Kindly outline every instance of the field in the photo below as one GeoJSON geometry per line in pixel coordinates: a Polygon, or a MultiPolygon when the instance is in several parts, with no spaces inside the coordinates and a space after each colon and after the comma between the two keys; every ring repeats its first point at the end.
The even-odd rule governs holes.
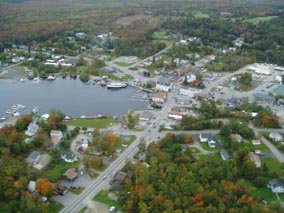
{"type": "Polygon", "coordinates": [[[89,118],[74,119],[67,122],[66,124],[69,125],[80,127],[84,127],[95,128],[99,129],[100,128],[106,128],[111,125],[116,123],[116,122],[113,117],[106,117],[108,118],[103,118],[87,119],[89,118]]]}
{"type": "Polygon", "coordinates": [[[120,209],[123,207],[117,202],[109,199],[108,196],[109,191],[103,191],[105,190],[101,191],[100,190],[99,194],[98,194],[92,199],[95,201],[96,201],[106,204],[110,206],[114,206],[118,209],[120,209]]]}
{"type": "Polygon", "coordinates": [[[266,16],[264,17],[259,17],[250,19],[246,19],[242,21],[245,22],[249,22],[255,25],[259,24],[259,23],[264,21],[268,21],[272,19],[279,17],[277,16],[266,16]]]}
{"type": "Polygon", "coordinates": [[[50,200],[49,203],[48,207],[47,205],[48,212],[56,213],[61,211],[60,210],[64,207],[63,204],[60,203],[52,200],[50,200]]]}

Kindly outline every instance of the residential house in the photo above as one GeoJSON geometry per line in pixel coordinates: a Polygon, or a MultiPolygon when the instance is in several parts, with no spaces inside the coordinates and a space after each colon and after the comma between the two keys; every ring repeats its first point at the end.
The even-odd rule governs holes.
{"type": "Polygon", "coordinates": [[[32,166],[36,165],[39,161],[41,157],[41,153],[37,151],[33,151],[27,158],[27,160],[26,158],[28,164],[31,166],[32,166]]]}
{"type": "Polygon", "coordinates": [[[261,162],[259,156],[252,152],[249,152],[249,159],[255,164],[256,168],[260,168],[261,166],[261,162]]]}
{"type": "Polygon", "coordinates": [[[62,131],[56,130],[51,130],[50,135],[51,140],[52,142],[52,146],[54,147],[58,146],[60,142],[63,137],[63,135],[62,131]]]}
{"type": "Polygon", "coordinates": [[[160,78],[157,82],[156,85],[156,89],[162,91],[169,92],[172,88],[172,83],[170,79],[165,77],[162,77],[164,78],[160,78]]]}
{"type": "Polygon", "coordinates": [[[193,98],[198,91],[193,89],[194,88],[185,87],[181,87],[179,91],[179,94],[182,95],[189,96],[187,97],[193,98]]]}
{"type": "Polygon", "coordinates": [[[284,95],[284,85],[282,84],[280,85],[275,89],[272,91],[272,94],[275,96],[279,95],[283,97],[284,95]]]}
{"type": "Polygon", "coordinates": [[[189,105],[190,103],[191,102],[189,97],[185,95],[177,95],[175,98],[176,103],[178,104],[185,105],[189,105]]]}
{"type": "Polygon", "coordinates": [[[150,121],[153,116],[152,112],[148,111],[143,111],[141,114],[139,119],[142,121],[150,121]]]}
{"type": "Polygon", "coordinates": [[[114,177],[114,181],[120,184],[124,184],[125,181],[127,177],[127,173],[119,171],[119,172],[116,173],[114,177]]]}
{"type": "Polygon", "coordinates": [[[55,192],[62,196],[63,195],[67,193],[68,191],[68,187],[64,185],[60,184],[55,184],[55,192]]]}
{"type": "Polygon", "coordinates": [[[152,101],[155,103],[161,104],[165,103],[167,95],[167,94],[163,92],[159,92],[157,93],[153,93],[152,96],[152,101]]]}
{"type": "Polygon", "coordinates": [[[210,133],[201,133],[199,136],[200,142],[208,142],[212,137],[213,139],[213,135],[210,133]]]}
{"type": "Polygon", "coordinates": [[[261,145],[261,140],[252,140],[252,144],[255,145],[261,145]]]}
{"type": "Polygon", "coordinates": [[[197,80],[197,75],[201,74],[200,73],[199,71],[195,70],[192,71],[185,76],[185,78],[187,83],[191,83],[197,80]]]}
{"type": "Polygon", "coordinates": [[[117,71],[117,69],[113,67],[107,67],[109,66],[105,67],[104,66],[103,70],[108,73],[116,73],[117,71]]]}
{"type": "Polygon", "coordinates": [[[214,138],[215,137],[213,137],[209,139],[208,142],[208,146],[211,148],[215,148],[216,146],[216,142],[214,138]]]}
{"type": "Polygon", "coordinates": [[[270,180],[267,186],[267,188],[270,188],[271,189],[273,193],[284,193],[284,180],[277,179],[274,179],[270,180]]]}
{"type": "Polygon", "coordinates": [[[76,168],[71,168],[67,170],[63,175],[63,177],[71,181],[75,180],[78,176],[78,173],[76,168]]]}
{"type": "Polygon", "coordinates": [[[61,160],[62,158],[65,162],[72,163],[78,160],[75,154],[74,154],[70,152],[62,151],[61,154],[61,160]]]}
{"type": "Polygon", "coordinates": [[[226,151],[227,150],[221,149],[219,153],[220,153],[222,160],[229,160],[231,158],[230,154],[226,151]]]}
{"type": "Polygon", "coordinates": [[[259,93],[255,93],[257,94],[254,94],[255,100],[258,101],[264,101],[270,103],[274,103],[276,100],[277,99],[273,96],[259,93]]]}
{"type": "Polygon", "coordinates": [[[231,134],[230,136],[231,140],[235,141],[240,143],[241,141],[242,143],[243,139],[241,135],[237,134],[231,134]]]}
{"type": "Polygon", "coordinates": [[[283,139],[282,135],[280,133],[276,132],[272,132],[269,134],[269,138],[273,140],[274,141],[282,141],[283,139]]]}
{"type": "Polygon", "coordinates": [[[168,113],[168,117],[176,120],[180,120],[184,117],[183,116],[180,112],[172,111],[168,113]]]}
{"type": "Polygon", "coordinates": [[[39,128],[39,126],[35,123],[33,122],[29,124],[27,130],[25,131],[25,135],[30,136],[34,136],[37,132],[39,128]]]}
{"type": "Polygon", "coordinates": [[[28,190],[32,193],[34,193],[36,190],[36,182],[34,181],[29,181],[28,186],[28,190]]]}

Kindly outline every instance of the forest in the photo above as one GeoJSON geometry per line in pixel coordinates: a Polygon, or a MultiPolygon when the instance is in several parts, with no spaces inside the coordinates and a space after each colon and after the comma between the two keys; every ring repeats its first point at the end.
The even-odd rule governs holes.
{"type": "MultiPolygon", "coordinates": [[[[261,197],[256,197],[249,194],[245,187],[238,181],[241,179],[254,180],[258,176],[264,179],[271,175],[265,167],[257,169],[248,157],[249,148],[235,148],[232,160],[224,161],[217,155],[206,155],[206,158],[197,158],[192,151],[187,139],[189,135],[176,135],[172,133],[168,133],[159,143],[152,143],[148,148],[146,161],[150,166],[148,169],[143,163],[133,164],[129,164],[127,168],[130,177],[126,182],[120,197],[120,201],[128,212],[162,212],[166,211],[173,212],[261,212],[265,211],[261,201],[261,197]]],[[[258,180],[253,183],[259,185],[258,180]]]]}

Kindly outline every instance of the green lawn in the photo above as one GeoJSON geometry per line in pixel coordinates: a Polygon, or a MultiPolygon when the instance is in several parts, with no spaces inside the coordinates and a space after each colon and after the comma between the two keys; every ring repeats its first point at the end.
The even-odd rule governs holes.
{"type": "Polygon", "coordinates": [[[128,147],[136,138],[136,136],[134,135],[122,135],[119,137],[117,137],[115,146],[117,147],[115,148],[122,148],[122,144],[128,144],[128,147]],[[130,138],[129,141],[126,141],[125,138],[128,137],[130,138]]]}
{"type": "Polygon", "coordinates": [[[169,40],[169,37],[167,36],[165,31],[158,31],[154,32],[152,36],[153,40],[169,40]]]}
{"type": "Polygon", "coordinates": [[[86,187],[79,187],[75,189],[71,189],[70,187],[69,191],[75,194],[79,195],[85,188],[86,187]]]}
{"type": "Polygon", "coordinates": [[[111,200],[108,198],[109,191],[108,191],[103,190],[99,192],[93,199],[95,201],[96,201],[106,204],[110,206],[114,206],[118,209],[121,209],[122,207],[118,202],[111,200]]]}
{"type": "Polygon", "coordinates": [[[210,148],[207,142],[200,142],[201,147],[205,150],[208,151],[216,151],[219,149],[217,148],[210,148]]]}
{"type": "Polygon", "coordinates": [[[115,62],[115,64],[116,64],[123,67],[127,67],[132,65],[134,63],[129,63],[119,62],[115,62]]]}
{"type": "Polygon", "coordinates": [[[43,175],[52,181],[56,181],[60,179],[61,178],[63,173],[68,169],[72,167],[78,167],[80,163],[79,161],[72,163],[68,163],[62,160],[59,161],[59,162],[55,164],[56,165],[52,167],[48,167],[44,172],[43,175]]]}
{"type": "Polygon", "coordinates": [[[64,205],[58,202],[51,200],[50,199],[49,204],[47,207],[48,212],[57,213],[55,212],[60,212],[60,211],[64,206],[64,205]]]}
{"type": "Polygon", "coordinates": [[[67,125],[70,125],[80,127],[100,128],[106,128],[110,126],[111,124],[115,124],[116,122],[113,117],[109,117],[105,118],[99,118],[89,119],[87,118],[73,119],[67,122],[67,125]]]}
{"type": "Polygon", "coordinates": [[[239,180],[239,183],[245,187],[251,195],[258,197],[262,197],[260,198],[264,199],[270,203],[270,202],[277,201],[276,195],[273,193],[272,193],[271,189],[269,189],[265,187],[261,188],[257,188],[254,186],[253,186],[252,182],[248,180],[242,179],[243,180],[239,180]]]}
{"type": "Polygon", "coordinates": [[[79,212],[80,213],[84,213],[87,209],[87,207],[82,208],[79,212]]]}
{"type": "Polygon", "coordinates": [[[260,17],[248,19],[246,19],[242,22],[249,22],[255,25],[256,25],[263,21],[268,21],[272,19],[279,17],[277,16],[266,16],[264,17],[260,17]]]}
{"type": "Polygon", "coordinates": [[[15,70],[21,74],[25,75],[26,73],[26,72],[23,66],[19,65],[15,66],[13,68],[11,68],[15,70]]]}
{"type": "Polygon", "coordinates": [[[254,149],[257,150],[259,150],[263,153],[271,153],[270,149],[264,144],[259,144],[261,145],[254,145],[254,149]]]}
{"type": "Polygon", "coordinates": [[[279,161],[275,158],[264,158],[260,160],[262,161],[261,162],[264,164],[265,163],[267,167],[270,172],[276,172],[274,173],[278,174],[280,169],[280,165],[279,161]]]}
{"type": "Polygon", "coordinates": [[[87,66],[77,66],[76,68],[78,72],[86,71],[89,66],[85,65],[87,66]]]}
{"type": "Polygon", "coordinates": [[[193,14],[195,18],[210,18],[210,16],[208,14],[200,12],[194,12],[194,14],[193,14]]]}

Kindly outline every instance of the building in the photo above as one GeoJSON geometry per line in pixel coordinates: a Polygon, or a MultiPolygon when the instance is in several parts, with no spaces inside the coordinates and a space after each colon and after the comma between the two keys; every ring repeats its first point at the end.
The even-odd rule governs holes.
{"type": "Polygon", "coordinates": [[[255,145],[261,145],[261,140],[252,140],[252,144],[255,145]]]}
{"type": "Polygon", "coordinates": [[[170,79],[165,77],[161,78],[156,82],[156,89],[162,91],[169,92],[172,88],[172,83],[170,79]]]}
{"type": "Polygon", "coordinates": [[[37,124],[33,122],[29,124],[27,130],[25,131],[25,135],[30,136],[34,136],[37,132],[39,128],[37,124]]]}
{"type": "Polygon", "coordinates": [[[52,130],[51,129],[50,136],[52,142],[52,146],[54,147],[58,146],[58,145],[63,137],[63,135],[61,131],[57,130],[52,130]]]}
{"type": "Polygon", "coordinates": [[[177,120],[181,120],[183,117],[183,116],[180,112],[172,111],[173,112],[169,112],[168,115],[169,118],[177,120]]]}
{"type": "Polygon", "coordinates": [[[179,94],[182,95],[189,96],[187,97],[193,98],[198,91],[191,88],[185,87],[181,87],[179,91],[179,94]]]}
{"type": "Polygon", "coordinates": [[[274,71],[279,71],[283,72],[284,71],[284,67],[280,67],[278,66],[274,68],[276,70],[274,71]]]}
{"type": "Polygon", "coordinates": [[[77,172],[76,168],[71,168],[67,170],[63,175],[63,177],[71,181],[75,180],[78,176],[78,172],[77,172]]]}
{"type": "Polygon", "coordinates": [[[189,105],[190,103],[190,98],[188,96],[184,95],[177,95],[175,98],[176,103],[178,104],[185,105],[189,105]]]}
{"type": "Polygon", "coordinates": [[[248,67],[248,71],[252,71],[256,73],[256,74],[263,75],[271,75],[272,73],[272,69],[269,65],[263,64],[255,64],[253,65],[252,65],[248,67]]]}
{"type": "Polygon", "coordinates": [[[150,121],[153,116],[152,112],[148,111],[143,111],[141,114],[139,119],[142,121],[150,121]]]}
{"type": "Polygon", "coordinates": [[[213,135],[210,133],[201,133],[199,136],[200,142],[208,142],[212,137],[213,139],[213,135]]]}
{"type": "Polygon", "coordinates": [[[36,190],[36,182],[34,181],[29,181],[28,186],[28,190],[32,193],[34,193],[36,190]]]}
{"type": "Polygon", "coordinates": [[[165,103],[167,95],[167,94],[163,92],[159,92],[157,93],[153,93],[152,96],[152,100],[154,103],[158,103],[161,104],[165,103]]]}
{"type": "Polygon", "coordinates": [[[62,153],[61,151],[61,160],[62,158],[65,162],[72,163],[78,160],[75,154],[74,154],[70,152],[63,151],[62,153]]]}
{"type": "Polygon", "coordinates": [[[191,83],[197,80],[197,75],[201,74],[200,73],[199,71],[195,70],[192,71],[185,76],[186,83],[191,83]]]}
{"type": "Polygon", "coordinates": [[[266,187],[271,189],[273,193],[284,193],[284,180],[276,179],[272,179],[272,181],[271,179],[267,185],[268,186],[266,187]]]}
{"type": "Polygon", "coordinates": [[[280,85],[275,89],[272,91],[272,93],[274,96],[278,96],[279,95],[283,97],[284,97],[284,85],[282,84],[280,85]]]}
{"type": "Polygon", "coordinates": [[[255,164],[256,168],[260,168],[261,166],[261,162],[259,156],[252,152],[249,152],[249,159],[255,164]]]}
{"type": "Polygon", "coordinates": [[[258,101],[263,101],[271,103],[274,103],[276,100],[277,99],[273,96],[259,93],[255,93],[257,94],[254,94],[255,100],[258,101]]]}
{"type": "Polygon", "coordinates": [[[109,66],[105,67],[104,66],[103,70],[108,73],[116,73],[117,71],[117,69],[113,67],[107,67],[109,66]]]}
{"type": "Polygon", "coordinates": [[[269,138],[273,140],[274,141],[282,141],[283,139],[282,135],[280,133],[276,132],[272,132],[269,134],[269,138]]]}
{"type": "Polygon", "coordinates": [[[127,173],[123,172],[119,171],[121,172],[117,172],[114,177],[114,181],[118,183],[119,184],[124,184],[125,181],[127,177],[127,173]]]}
{"type": "Polygon", "coordinates": [[[240,143],[241,141],[242,143],[243,139],[241,135],[237,134],[231,134],[230,136],[231,140],[235,141],[240,143]]]}
{"type": "Polygon", "coordinates": [[[41,157],[41,153],[37,151],[33,151],[27,158],[27,160],[26,158],[27,162],[30,166],[34,166],[34,165],[38,164],[39,161],[41,157]]]}
{"type": "Polygon", "coordinates": [[[229,153],[223,149],[221,149],[219,153],[220,153],[222,160],[229,160],[231,157],[229,153]]]}

